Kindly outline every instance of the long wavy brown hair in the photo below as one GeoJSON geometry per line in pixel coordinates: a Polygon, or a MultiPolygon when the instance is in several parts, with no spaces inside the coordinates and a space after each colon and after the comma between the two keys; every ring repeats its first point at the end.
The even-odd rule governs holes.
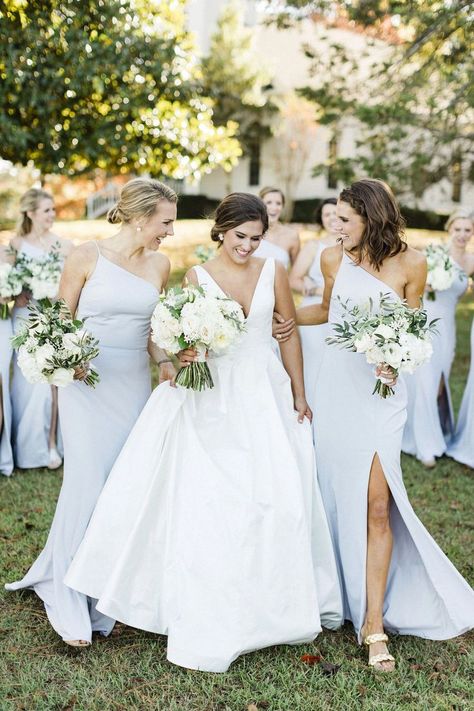
{"type": "Polygon", "coordinates": [[[353,183],[350,187],[343,189],[339,196],[339,200],[348,203],[363,220],[365,224],[365,228],[361,241],[355,249],[357,262],[360,263],[364,257],[368,258],[370,264],[379,270],[386,258],[392,257],[407,249],[407,245],[404,239],[406,222],[402,216],[398,205],[390,187],[383,181],[375,179],[363,179],[353,183]]]}

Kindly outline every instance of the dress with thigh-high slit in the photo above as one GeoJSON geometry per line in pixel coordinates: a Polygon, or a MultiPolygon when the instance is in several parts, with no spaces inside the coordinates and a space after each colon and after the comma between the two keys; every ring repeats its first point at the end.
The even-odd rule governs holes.
{"type": "Polygon", "coordinates": [[[93,630],[107,635],[114,624],[113,620],[97,611],[93,600],[67,587],[63,582],[64,575],[83,537],[96,503],[110,470],[151,391],[151,382],[147,349],[151,316],[160,294],[151,283],[108,260],[99,253],[95,270],[82,289],[78,306],[78,317],[86,319],[86,327],[99,341],[99,354],[93,364],[101,379],[95,389],[77,381],[59,391],[59,410],[62,426],[65,453],[63,482],[50,532],[45,547],[23,579],[6,586],[10,591],[30,587],[43,600],[51,625],[64,640],[90,640],[93,630]]]}
{"type": "Polygon", "coordinates": [[[402,441],[402,450],[406,453],[414,456],[423,461],[428,461],[441,456],[446,452],[447,446],[454,433],[454,421],[449,384],[449,377],[455,353],[456,334],[455,315],[457,303],[468,287],[468,276],[459,268],[459,275],[449,289],[435,292],[435,300],[424,299],[424,307],[428,315],[428,320],[439,319],[436,325],[436,332],[433,336],[433,355],[429,362],[417,369],[414,374],[406,376],[407,396],[407,418],[402,441]]]}
{"type": "MultiPolygon", "coordinates": [[[[418,519],[409,502],[403,481],[400,463],[401,442],[406,416],[406,391],[403,378],[399,378],[394,395],[385,399],[372,392],[375,382],[374,367],[367,363],[364,355],[330,345],[326,350],[319,374],[317,387],[318,399],[315,411],[316,450],[319,480],[335,548],[343,593],[345,618],[351,620],[358,634],[364,621],[366,605],[367,501],[370,471],[374,456],[378,454],[391,494],[390,522],[393,533],[393,549],[383,608],[384,626],[390,631],[441,640],[459,635],[474,626],[474,592],[441,550],[418,519]]],[[[356,303],[366,303],[370,297],[377,304],[381,294],[391,293],[394,299],[400,298],[391,288],[343,254],[341,264],[334,284],[329,317],[330,324],[342,321],[341,305],[336,297],[356,303]]]]}

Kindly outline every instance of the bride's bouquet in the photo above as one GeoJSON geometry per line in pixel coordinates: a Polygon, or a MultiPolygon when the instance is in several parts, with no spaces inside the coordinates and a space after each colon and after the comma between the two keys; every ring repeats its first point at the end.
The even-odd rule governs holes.
{"type": "Polygon", "coordinates": [[[436,300],[436,291],[443,291],[449,289],[456,279],[460,277],[460,270],[450,255],[448,247],[444,245],[429,244],[424,251],[427,261],[428,272],[427,279],[427,298],[430,300],[436,300]]]}
{"type": "Polygon", "coordinates": [[[229,349],[245,329],[245,318],[241,306],[232,299],[208,294],[202,287],[190,285],[183,288],[176,287],[161,296],[152,316],[152,340],[161,348],[176,355],[182,349],[196,348],[200,360],[180,369],[175,382],[187,388],[200,391],[214,386],[209,368],[205,360],[207,351],[220,355],[229,349]]]}
{"type": "Polygon", "coordinates": [[[33,258],[23,253],[18,254],[15,264],[15,269],[22,280],[23,284],[23,288],[31,292],[32,298],[36,300],[49,299],[53,299],[57,296],[62,268],[62,258],[58,250],[56,249],[38,258],[33,258]]]}
{"type": "Polygon", "coordinates": [[[87,366],[90,371],[83,382],[93,387],[99,382],[98,372],[89,367],[89,362],[99,354],[98,341],[84,329],[83,321],[73,319],[64,301],[52,302],[48,299],[44,299],[37,305],[28,305],[29,315],[11,341],[12,345],[17,351],[17,362],[26,380],[31,383],[47,383],[62,387],[67,385],[73,381],[76,368],[87,366]]]}
{"type": "MultiPolygon", "coordinates": [[[[339,298],[342,311],[343,321],[333,325],[334,336],[326,339],[328,344],[342,347],[365,355],[367,363],[377,365],[388,364],[396,377],[401,372],[412,373],[421,365],[430,359],[433,351],[431,337],[435,329],[436,319],[427,324],[427,313],[422,308],[412,309],[404,301],[394,301],[389,294],[381,294],[376,310],[371,298],[366,305],[356,305],[351,308],[339,298]]],[[[373,393],[378,393],[383,399],[394,394],[393,388],[387,385],[382,378],[377,378],[373,393]]]]}
{"type": "MultiPolygon", "coordinates": [[[[17,270],[10,263],[0,263],[0,298],[10,301],[22,292],[23,288],[23,280],[17,270]]],[[[0,303],[0,319],[7,319],[9,315],[8,303],[0,303]]]]}

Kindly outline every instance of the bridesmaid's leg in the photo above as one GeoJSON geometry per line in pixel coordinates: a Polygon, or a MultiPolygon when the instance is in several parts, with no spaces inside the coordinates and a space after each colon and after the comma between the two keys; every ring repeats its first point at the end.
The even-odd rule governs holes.
{"type": "Polygon", "coordinates": [[[51,417],[49,433],[49,454],[50,452],[48,468],[51,469],[55,469],[61,466],[62,461],[57,450],[57,435],[58,413],[58,391],[56,386],[51,386],[52,401],[51,404],[51,417]]]}
{"type": "Polygon", "coordinates": [[[2,378],[0,375],[0,439],[3,431],[3,385],[2,378]]]}
{"type": "MultiPolygon", "coordinates": [[[[368,490],[367,550],[366,579],[367,608],[362,634],[364,638],[370,635],[383,633],[383,605],[392,551],[393,538],[390,523],[390,491],[378,455],[375,454],[371,467],[368,490]]],[[[370,645],[369,651],[370,657],[387,653],[387,647],[385,642],[377,642],[370,645]]],[[[394,661],[382,661],[376,667],[385,671],[392,671],[394,667],[394,661]]]]}

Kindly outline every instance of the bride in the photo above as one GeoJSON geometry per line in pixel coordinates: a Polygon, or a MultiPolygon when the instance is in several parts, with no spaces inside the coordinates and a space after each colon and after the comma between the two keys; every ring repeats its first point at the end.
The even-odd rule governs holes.
{"type": "MultiPolygon", "coordinates": [[[[223,673],[239,655],[271,645],[310,642],[321,630],[321,624],[336,629],[342,622],[341,600],[332,547],[316,479],[310,424],[312,415],[305,398],[300,343],[296,332],[282,347],[283,366],[272,350],[272,316],[275,306],[286,319],[295,315],[286,272],[275,260],[252,257],[268,226],[265,206],[259,198],[245,193],[232,193],[219,204],[211,237],[221,245],[216,258],[187,272],[187,280],[219,295],[226,294],[242,305],[248,329],[230,353],[208,359],[215,387],[200,393],[163,384],[154,391],[113,468],[83,542],[65,578],[67,585],[97,599],[97,609],[132,626],[168,636],[168,660],[183,667],[223,673]]],[[[181,353],[182,361],[188,362],[196,356],[193,350],[181,353]]]]}

